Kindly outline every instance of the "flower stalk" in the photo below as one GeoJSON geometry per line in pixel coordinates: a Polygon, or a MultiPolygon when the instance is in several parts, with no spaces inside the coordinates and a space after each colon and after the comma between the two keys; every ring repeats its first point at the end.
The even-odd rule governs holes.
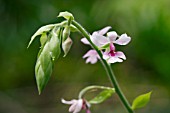
{"type": "Polygon", "coordinates": [[[114,86],[115,90],[124,106],[127,110],[129,113],[134,113],[134,112],[131,107],[129,103],[121,90],[121,89],[112,70],[110,65],[109,65],[105,59],[103,59],[103,56],[101,52],[98,48],[90,39],[90,37],[88,33],[80,24],[73,20],[72,23],[82,34],[87,39],[91,45],[97,52],[100,57],[102,63],[111,82],[112,85],[114,86]]]}
{"type": "Polygon", "coordinates": [[[83,95],[90,90],[97,89],[102,89],[107,90],[105,89],[109,90],[113,90],[111,91],[115,92],[115,89],[113,88],[101,86],[92,85],[94,86],[89,86],[81,90],[78,97],[79,99],[83,98],[83,95]]]}

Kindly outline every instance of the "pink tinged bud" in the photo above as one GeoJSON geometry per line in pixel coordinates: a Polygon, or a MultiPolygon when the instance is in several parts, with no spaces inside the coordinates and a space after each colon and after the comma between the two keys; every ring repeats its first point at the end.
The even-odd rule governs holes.
{"type": "Polygon", "coordinates": [[[122,34],[114,43],[118,44],[119,45],[126,45],[131,41],[131,37],[127,36],[127,34],[122,34]]]}
{"type": "Polygon", "coordinates": [[[95,50],[89,50],[83,57],[84,58],[88,58],[86,59],[86,63],[96,64],[94,63],[96,63],[98,59],[100,59],[99,55],[98,54],[95,50]]]}
{"type": "Polygon", "coordinates": [[[64,57],[67,55],[71,47],[73,42],[69,36],[62,44],[62,48],[64,52],[64,57]]]}

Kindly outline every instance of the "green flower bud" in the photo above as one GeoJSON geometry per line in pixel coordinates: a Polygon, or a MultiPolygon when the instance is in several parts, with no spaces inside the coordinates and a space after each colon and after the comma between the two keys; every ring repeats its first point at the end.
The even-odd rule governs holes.
{"type": "Polygon", "coordinates": [[[63,39],[62,37],[63,42],[69,37],[70,33],[70,26],[67,25],[64,29],[63,32],[63,39]]]}
{"type": "Polygon", "coordinates": [[[52,73],[54,60],[58,58],[61,52],[60,46],[61,44],[61,33],[62,33],[59,26],[57,29],[56,27],[52,29],[52,30],[48,36],[43,34],[42,37],[47,36],[47,39],[46,37],[44,41],[44,38],[41,39],[41,43],[45,44],[44,45],[45,46],[41,46],[41,48],[38,54],[38,56],[35,68],[36,80],[39,93],[40,94],[43,90],[48,82],[50,78],[52,73]],[[45,40],[45,43],[44,42],[45,40]]]}

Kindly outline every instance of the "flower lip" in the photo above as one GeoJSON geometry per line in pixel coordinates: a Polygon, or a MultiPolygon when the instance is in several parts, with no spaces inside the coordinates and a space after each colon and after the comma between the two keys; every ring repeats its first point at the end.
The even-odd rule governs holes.
{"type": "Polygon", "coordinates": [[[115,47],[111,42],[110,44],[110,52],[108,54],[111,56],[115,56],[116,51],[115,53],[115,47]]]}
{"type": "Polygon", "coordinates": [[[126,60],[126,57],[123,52],[119,51],[116,52],[115,49],[114,45],[111,43],[110,44],[110,50],[109,51],[105,51],[103,54],[103,58],[106,60],[107,60],[108,63],[114,63],[119,62],[123,62],[123,60],[126,60]]]}

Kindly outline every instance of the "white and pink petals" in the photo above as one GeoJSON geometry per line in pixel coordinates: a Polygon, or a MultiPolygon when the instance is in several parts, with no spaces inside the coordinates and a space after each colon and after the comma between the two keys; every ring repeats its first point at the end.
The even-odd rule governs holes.
{"type": "Polygon", "coordinates": [[[107,60],[111,57],[110,56],[108,52],[104,52],[103,55],[103,59],[107,60]]]}
{"type": "Polygon", "coordinates": [[[67,101],[63,99],[62,100],[61,99],[62,103],[71,105],[69,109],[69,112],[77,113],[81,111],[83,106],[83,99],[75,100],[67,101]]]}
{"type": "Polygon", "coordinates": [[[120,51],[116,51],[118,52],[115,52],[115,57],[122,58],[120,59],[126,60],[126,57],[124,53],[120,51]]]}
{"type": "Polygon", "coordinates": [[[111,57],[106,61],[109,63],[110,63],[123,62],[123,60],[117,57],[111,57]]]}
{"type": "Polygon", "coordinates": [[[87,45],[90,45],[89,41],[85,38],[83,38],[82,37],[81,42],[87,45]]]}
{"type": "Polygon", "coordinates": [[[62,103],[70,105],[76,102],[78,101],[74,99],[70,101],[67,101],[63,99],[61,99],[61,101],[62,103]]]}
{"type": "MultiPolygon", "coordinates": [[[[115,51],[115,47],[113,43],[110,43],[110,52],[113,51],[114,52],[115,51]]],[[[107,51],[108,51],[108,50],[107,49],[107,51]]]]}
{"type": "Polygon", "coordinates": [[[106,49],[106,50],[103,54],[103,59],[104,59],[109,63],[123,62],[123,60],[126,60],[126,57],[123,52],[119,51],[117,52],[115,51],[115,47],[111,42],[110,44],[110,49],[106,49]]]}
{"type": "Polygon", "coordinates": [[[127,36],[127,34],[123,34],[115,41],[113,42],[119,45],[126,45],[131,41],[131,37],[127,36]]]}
{"type": "Polygon", "coordinates": [[[99,34],[102,35],[106,34],[111,28],[111,26],[108,26],[98,31],[99,34]]]}
{"type": "Polygon", "coordinates": [[[108,38],[104,36],[99,34],[100,33],[94,32],[91,37],[92,42],[97,46],[100,47],[109,43],[109,42],[108,38]]]}
{"type": "Polygon", "coordinates": [[[80,112],[82,110],[82,106],[83,106],[83,100],[82,99],[77,100],[77,103],[76,102],[74,106],[72,105],[73,106],[73,109],[71,109],[71,106],[69,110],[71,109],[72,111],[69,111],[69,112],[77,113],[80,112]]]}
{"type": "Polygon", "coordinates": [[[109,32],[107,34],[108,39],[109,37],[110,42],[114,42],[118,36],[118,34],[114,31],[109,32]]]}
{"type": "Polygon", "coordinates": [[[109,54],[110,58],[107,59],[107,62],[110,63],[123,62],[123,60],[126,60],[126,57],[123,52],[119,51],[118,52],[114,52],[114,56],[110,56],[109,54]]]}
{"type": "Polygon", "coordinates": [[[88,63],[95,64],[96,63],[99,58],[100,60],[100,58],[97,52],[95,51],[97,50],[90,50],[82,57],[84,58],[88,58],[86,59],[86,63],[88,63]]]}

